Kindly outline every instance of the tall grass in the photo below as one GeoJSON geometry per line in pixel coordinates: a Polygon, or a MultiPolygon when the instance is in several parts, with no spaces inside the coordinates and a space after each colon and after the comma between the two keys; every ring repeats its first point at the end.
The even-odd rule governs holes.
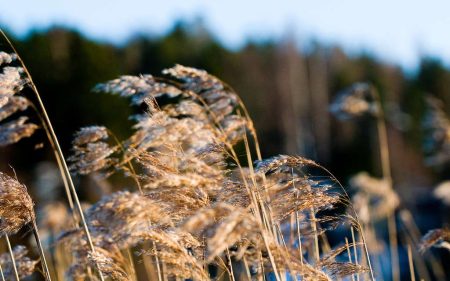
{"type": "MultiPolygon", "coordinates": [[[[120,140],[106,126],[94,125],[82,128],[74,135],[72,155],[65,159],[43,102],[28,70],[11,45],[12,53],[0,52],[0,62],[3,72],[0,76],[0,145],[11,145],[33,134],[39,128],[44,129],[50,143],[65,186],[68,208],[52,206],[64,215],[59,218],[44,216],[43,221],[47,232],[56,237],[53,247],[43,249],[34,213],[32,200],[19,179],[0,173],[0,231],[7,238],[29,224],[33,228],[41,261],[28,258],[24,247],[9,248],[9,256],[0,256],[2,278],[6,280],[22,278],[32,274],[40,261],[46,280],[203,280],[375,280],[375,270],[372,266],[370,249],[374,246],[367,234],[373,232],[371,223],[374,219],[361,213],[337,179],[325,168],[311,160],[298,156],[280,155],[262,160],[256,132],[245,106],[231,87],[206,71],[179,65],[163,70],[162,75],[123,76],[96,86],[94,91],[118,95],[128,100],[138,113],[129,117],[135,121],[132,135],[120,140]],[[129,180],[129,186],[113,186],[112,190],[97,202],[83,208],[71,176],[91,176],[102,182],[121,177],[129,180]],[[346,233],[339,245],[331,247],[326,235],[336,230],[346,233]],[[26,114],[36,115],[41,124],[28,123],[26,114]],[[27,96],[23,90],[26,86],[32,89],[33,96],[27,96]]],[[[387,185],[381,195],[393,205],[385,214],[391,219],[391,255],[395,256],[397,250],[395,216],[397,206],[388,167],[389,163],[383,117],[379,121],[382,163],[385,168],[384,179],[375,186],[387,185]]],[[[374,107],[356,95],[358,111],[351,111],[352,115],[369,112],[380,117],[380,102],[374,107]]],[[[438,236],[430,234],[425,240],[428,247],[448,240],[448,233],[443,229],[438,236]]],[[[356,98],[352,92],[336,104],[339,113],[345,112],[349,97],[356,98]]],[[[394,257],[392,265],[394,280],[398,279],[398,263],[394,257]]],[[[414,264],[411,259],[409,268],[414,273],[414,264]]]]}

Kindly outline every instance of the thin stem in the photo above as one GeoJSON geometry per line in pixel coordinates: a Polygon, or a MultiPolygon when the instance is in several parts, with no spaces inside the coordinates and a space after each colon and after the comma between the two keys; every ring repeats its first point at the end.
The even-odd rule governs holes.
{"type": "MultiPolygon", "coordinates": [[[[255,192],[255,194],[261,210],[262,217],[267,227],[267,230],[272,234],[275,239],[276,235],[276,231],[273,223],[273,219],[270,211],[269,209],[269,214],[267,214],[265,205],[263,201],[259,192],[255,192]]],[[[247,160],[250,171],[251,179],[254,187],[258,186],[257,185],[253,163],[251,156],[251,153],[248,141],[247,135],[245,133],[244,136],[244,143],[246,152],[247,160]]]]}
{"type": "Polygon", "coordinates": [[[33,231],[37,246],[38,247],[41,258],[41,261],[45,277],[45,278],[47,281],[51,281],[51,278],[44,252],[41,242],[40,236],[38,230],[37,224],[35,219],[33,219],[32,222],[33,227],[33,231]]]}
{"type": "Polygon", "coordinates": [[[224,143],[228,148],[232,158],[235,162],[238,167],[240,173],[245,187],[247,192],[250,197],[250,202],[252,206],[251,207],[255,215],[258,219],[257,221],[261,230],[262,238],[268,253],[269,259],[274,269],[274,274],[277,281],[281,281],[277,273],[275,261],[271,252],[267,239],[264,229],[268,229],[269,233],[271,234],[269,226],[265,225],[266,221],[260,212],[259,204],[254,191],[250,187],[246,179],[246,174],[245,176],[243,168],[241,165],[235,150],[233,148],[229,143],[224,143]]]}
{"type": "Polygon", "coordinates": [[[161,265],[160,264],[156,247],[156,243],[153,241],[152,245],[155,256],[155,260],[157,271],[158,277],[158,281],[162,281],[163,276],[162,275],[161,265]]]}
{"type": "MultiPolygon", "coordinates": [[[[260,200],[256,199],[255,193],[249,187],[244,174],[236,153],[233,148],[229,143],[225,143],[229,149],[238,166],[247,191],[251,198],[251,201],[254,206],[253,211],[254,209],[255,214],[259,220],[261,229],[264,229],[264,225],[269,232],[273,237],[273,230],[268,224],[267,217],[259,211],[265,213],[265,209],[263,205],[260,200]],[[257,207],[261,205],[261,208],[257,207]]],[[[199,100],[206,109],[211,115],[220,132],[224,133],[220,124],[217,120],[217,118],[213,111],[211,111],[208,105],[201,96],[191,91],[190,94],[199,100]]],[[[274,269],[274,274],[277,281],[280,281],[277,271],[273,256],[268,245],[266,235],[262,234],[263,240],[268,251],[269,259],[274,269]]],[[[248,154],[249,150],[248,141],[246,141],[246,146],[247,156],[250,168],[253,169],[252,165],[251,157],[252,156],[248,154]]],[[[254,138],[257,144],[256,149],[258,159],[261,159],[261,155],[257,138],[255,133],[254,138]]],[[[252,180],[255,184],[254,174],[252,169],[251,173],[253,177],[252,180]]],[[[244,105],[243,107],[244,113],[248,113],[247,112],[244,105]]]]}
{"type": "MultiPolygon", "coordinates": [[[[144,195],[144,193],[136,172],[132,163],[131,159],[127,159],[125,162],[129,167],[130,171],[135,182],[141,195],[144,195]]],[[[155,260],[157,271],[158,277],[158,281],[162,281],[162,272],[160,267],[160,263],[158,255],[156,248],[156,244],[153,240],[152,245],[152,247],[154,252],[155,260]]],[[[115,135],[113,132],[108,129],[109,134],[113,137],[114,140],[120,148],[123,154],[125,155],[125,149],[123,145],[115,135]]],[[[148,220],[149,227],[151,227],[151,221],[148,220]]]]}
{"type": "Polygon", "coordinates": [[[295,214],[296,223],[297,227],[297,232],[298,240],[299,246],[298,244],[300,260],[301,265],[303,265],[303,253],[301,237],[300,219],[299,218],[298,211],[296,211],[295,214]]]}
{"type": "MultiPolygon", "coordinates": [[[[54,144],[54,148],[59,159],[58,164],[61,164],[70,190],[72,192],[73,198],[75,202],[75,206],[79,213],[83,227],[88,243],[90,250],[94,253],[96,252],[92,240],[82,209],[81,205],[66,162],[57,138],[50,120],[40,96],[39,92],[33,80],[31,75],[23,61],[11,42],[1,28],[0,31],[1,33],[16,55],[18,60],[22,66],[25,73],[29,79],[31,88],[35,94],[38,104],[40,110],[42,114],[44,120],[43,124],[50,137],[49,138],[50,142],[54,144]]],[[[100,279],[104,281],[103,273],[99,270],[100,279]]]]}
{"type": "MultiPolygon", "coordinates": [[[[383,107],[382,108],[381,98],[379,93],[376,89],[372,88],[372,92],[377,104],[378,108],[377,123],[377,127],[379,143],[380,155],[380,159],[382,170],[383,179],[387,180],[389,184],[391,189],[393,189],[390,162],[390,157],[388,139],[383,107]]],[[[392,276],[392,280],[396,281],[400,280],[400,272],[399,263],[398,246],[397,229],[395,217],[395,209],[387,217],[388,222],[389,240],[391,260],[392,276]]]]}
{"type": "MultiPolygon", "coordinates": [[[[74,206],[72,196],[71,196],[68,182],[66,174],[64,172],[64,168],[62,164],[61,160],[58,154],[55,143],[53,139],[50,131],[48,127],[45,119],[36,108],[32,102],[31,107],[35,110],[43,126],[44,130],[51,145],[53,149],[51,150],[54,152],[62,179],[64,184],[66,193],[71,211],[73,212],[74,206]]],[[[25,65],[15,48],[12,44],[9,39],[3,31],[4,30],[0,29],[0,33],[1,33],[16,55],[18,59],[30,82],[30,85],[33,91],[37,95],[37,89],[28,70],[25,65]]]]}
{"type": "MultiPolygon", "coordinates": [[[[354,208],[353,204],[349,204],[349,206],[355,218],[355,223],[358,228],[364,247],[364,251],[366,256],[367,262],[369,268],[371,281],[375,281],[375,276],[374,278],[373,270],[369,253],[366,240],[364,233],[363,227],[360,222],[358,214],[354,208]]],[[[314,163],[313,167],[314,166],[321,169],[327,173],[331,178],[331,180],[338,184],[338,185],[343,192],[345,197],[348,201],[348,202],[352,202],[351,201],[350,197],[344,187],[334,174],[329,171],[328,169],[317,163],[314,163]]]]}
{"type": "MultiPolygon", "coordinates": [[[[150,255],[145,255],[145,253],[142,257],[142,261],[146,275],[147,279],[149,280],[153,280],[154,276],[158,273],[155,273],[155,270],[153,266],[153,262],[150,255]]],[[[145,244],[144,243],[143,248],[145,251],[148,251],[148,247],[149,248],[147,244],[145,244]]],[[[158,281],[160,278],[161,277],[158,277],[158,281]]]]}
{"type": "Polygon", "coordinates": [[[317,262],[321,261],[320,260],[320,252],[318,236],[316,220],[314,207],[313,209],[313,206],[310,211],[311,221],[311,225],[314,235],[314,245],[315,251],[314,249],[316,261],[317,262]]]}
{"type": "MultiPolygon", "coordinates": [[[[138,178],[137,174],[131,161],[131,159],[128,159],[124,162],[128,165],[131,172],[133,178],[136,184],[141,195],[144,195],[144,193],[141,185],[138,178]]],[[[156,250],[156,245],[153,241],[152,246],[155,252],[154,251],[155,256],[155,260],[157,271],[158,277],[158,281],[162,281],[162,272],[160,267],[160,263],[157,251],[156,250]]],[[[113,132],[108,129],[108,131],[113,138],[116,143],[118,144],[124,155],[125,155],[125,149],[123,145],[115,135],[113,132]]],[[[148,223],[149,223],[151,227],[151,224],[150,220],[148,223]]]]}
{"type": "Polygon", "coordinates": [[[5,281],[5,279],[2,267],[0,264],[0,273],[2,280],[3,281],[5,281]]]}
{"type": "Polygon", "coordinates": [[[409,243],[407,247],[408,257],[409,267],[410,271],[411,281],[415,281],[415,273],[413,260],[412,255],[411,245],[409,243]]]}
{"type": "Polygon", "coordinates": [[[233,87],[223,81],[219,79],[225,86],[227,88],[233,93],[234,93],[236,98],[237,98],[238,103],[242,110],[246,119],[247,119],[249,126],[250,124],[249,129],[253,138],[254,142],[254,146],[256,154],[258,160],[262,160],[262,156],[261,154],[259,142],[256,130],[253,123],[252,119],[244,103],[240,97],[236,92],[233,87]]]}
{"type": "MultiPolygon", "coordinates": [[[[276,225],[273,221],[272,213],[269,204],[267,212],[266,211],[266,206],[261,198],[260,192],[254,192],[260,207],[263,221],[266,224],[267,230],[272,237],[277,241],[277,229],[276,225]]],[[[246,151],[247,160],[253,185],[255,188],[257,185],[253,163],[251,156],[251,153],[248,141],[247,134],[244,134],[244,143],[246,151]]],[[[263,235],[263,239],[268,251],[270,261],[274,270],[274,274],[277,281],[284,279],[282,274],[278,270],[270,249],[267,243],[264,232],[263,235]]],[[[264,180],[264,186],[265,184],[265,177],[264,180]]],[[[283,239],[282,235],[279,236],[283,239]]],[[[240,115],[240,112],[237,113],[240,115]]],[[[284,240],[283,243],[285,245],[284,240]]]]}
{"type": "Polygon", "coordinates": [[[366,255],[367,263],[370,270],[370,276],[372,281],[375,281],[375,279],[372,266],[367,244],[367,240],[365,239],[364,230],[362,226],[362,225],[359,224],[359,229],[360,237],[363,243],[365,255],[366,255]]]}
{"type": "Polygon", "coordinates": [[[226,249],[226,253],[230,269],[229,272],[230,272],[230,276],[232,281],[236,281],[235,277],[234,276],[233,268],[230,254],[228,248],[226,249]]]}
{"type": "MultiPolygon", "coordinates": [[[[303,254],[301,238],[301,232],[300,221],[298,211],[298,207],[297,210],[295,212],[295,219],[297,234],[298,242],[299,256],[301,265],[303,265],[303,254]]],[[[296,188],[294,178],[294,170],[295,169],[291,168],[292,181],[294,189],[295,190],[296,188]]],[[[298,193],[296,193],[296,198],[298,201],[298,193]]]]}
{"type": "MultiPolygon", "coordinates": [[[[352,239],[354,254],[355,260],[355,264],[358,265],[358,257],[356,245],[355,235],[354,230],[352,225],[351,230],[352,239]]],[[[359,281],[359,274],[356,274],[356,280],[359,281]]]]}
{"type": "Polygon", "coordinates": [[[377,126],[379,145],[381,166],[382,170],[383,178],[390,181],[390,184],[392,184],[391,170],[390,163],[390,157],[387,132],[386,125],[384,118],[384,112],[382,108],[381,101],[378,93],[376,91],[374,95],[378,98],[376,98],[379,110],[377,118],[377,126]]]}
{"type": "Polygon", "coordinates": [[[248,280],[248,281],[252,281],[251,274],[250,272],[248,263],[246,258],[244,254],[243,261],[246,273],[248,280]]]}
{"type": "Polygon", "coordinates": [[[64,167],[62,163],[61,159],[51,134],[44,117],[43,116],[33,103],[31,103],[31,106],[36,113],[42,124],[45,132],[50,143],[52,148],[52,152],[53,152],[59,168],[60,174],[62,178],[65,190],[66,195],[68,200],[69,207],[74,219],[76,225],[80,224],[79,223],[78,219],[75,214],[74,211],[74,204],[73,199],[71,194],[68,180],[65,172],[64,171],[64,167]]]}
{"type": "Polygon", "coordinates": [[[12,263],[13,268],[16,280],[16,281],[20,281],[18,272],[15,260],[13,251],[11,245],[8,235],[9,234],[4,233],[7,244],[8,249],[12,263]]]}
{"type": "MultiPolygon", "coordinates": [[[[427,275],[429,276],[424,276],[425,280],[429,280],[430,278],[427,271],[424,263],[425,261],[430,264],[431,268],[431,272],[435,274],[437,280],[442,280],[446,278],[442,266],[432,254],[426,253],[423,258],[419,254],[420,258],[415,255],[412,257],[418,257],[414,260],[416,260],[416,264],[420,261],[419,265],[423,265],[418,268],[424,268],[420,275],[427,275]]],[[[400,212],[400,218],[407,230],[405,233],[410,237],[409,243],[412,245],[416,245],[419,241],[422,236],[421,232],[416,224],[410,211],[405,209],[400,212]]]]}
{"type": "MultiPolygon", "coordinates": [[[[345,237],[345,241],[346,245],[348,258],[350,263],[354,263],[352,261],[352,256],[348,241],[347,237],[345,237]]],[[[355,281],[355,274],[352,274],[351,277],[352,277],[352,281],[355,281]]]]}
{"type": "MultiPolygon", "coordinates": [[[[142,187],[140,183],[136,172],[132,163],[132,159],[125,159],[125,161],[129,168],[132,175],[133,180],[135,181],[136,185],[138,188],[140,193],[143,194],[143,192],[142,187]]],[[[116,143],[120,148],[125,158],[126,151],[122,143],[117,137],[111,130],[107,129],[108,132],[112,137],[116,143]]]]}
{"type": "Polygon", "coordinates": [[[135,281],[137,281],[137,275],[134,267],[133,256],[130,249],[128,248],[126,251],[129,264],[130,275],[132,275],[132,279],[135,281]]]}
{"type": "Polygon", "coordinates": [[[388,227],[390,246],[390,251],[392,263],[392,277],[393,281],[398,281],[400,277],[399,278],[400,273],[399,264],[398,247],[397,230],[395,214],[395,212],[389,214],[387,219],[388,223],[388,227]]]}
{"type": "MultiPolygon", "coordinates": [[[[144,190],[143,190],[135,169],[134,168],[133,164],[131,161],[131,159],[127,159],[125,162],[130,170],[131,174],[131,176],[136,184],[137,188],[139,189],[139,193],[144,196],[144,190]]],[[[156,270],[158,273],[158,281],[162,281],[162,275],[161,268],[159,260],[158,253],[156,250],[156,244],[153,240],[152,245],[152,246],[155,252],[155,256],[156,270]]],[[[120,148],[120,149],[125,156],[125,148],[124,148],[122,143],[111,130],[107,129],[109,134],[113,137],[114,140],[120,148]]],[[[149,227],[151,227],[151,221],[148,221],[149,227]]]]}

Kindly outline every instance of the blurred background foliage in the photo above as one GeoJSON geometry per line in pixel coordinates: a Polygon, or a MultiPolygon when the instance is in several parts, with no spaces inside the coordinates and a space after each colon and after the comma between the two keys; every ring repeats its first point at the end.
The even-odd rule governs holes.
{"type": "MultiPolygon", "coordinates": [[[[450,113],[450,71],[437,58],[423,57],[417,70],[404,71],[400,67],[379,60],[369,54],[348,55],[338,46],[324,45],[318,42],[310,42],[307,48],[300,48],[297,41],[288,36],[279,41],[249,42],[242,48],[235,50],[226,49],[202,24],[179,22],[164,36],[137,35],[120,45],[94,41],[75,30],[59,27],[43,30],[36,30],[21,38],[10,36],[28,67],[41,94],[66,155],[70,154],[70,145],[73,134],[79,127],[96,124],[108,126],[119,138],[123,138],[130,132],[133,122],[127,118],[133,111],[124,100],[119,97],[91,92],[93,87],[98,83],[126,74],[132,75],[147,74],[159,75],[161,70],[177,63],[204,69],[231,85],[241,96],[253,117],[261,142],[263,158],[281,153],[298,154],[315,160],[331,170],[344,183],[350,176],[364,169],[380,177],[376,130],[373,122],[367,118],[354,122],[339,122],[329,114],[329,104],[337,92],[357,81],[371,82],[380,91],[388,117],[388,128],[394,184],[404,203],[414,211],[419,209],[418,215],[419,225],[425,229],[441,225],[446,214],[437,209],[442,208],[432,196],[431,190],[437,183],[449,178],[450,167],[429,168],[424,165],[422,148],[423,136],[421,124],[425,108],[424,95],[429,92],[444,101],[446,111],[450,113]]],[[[23,181],[32,181],[37,174],[24,172],[36,167],[36,163],[44,160],[53,161],[53,157],[47,143],[42,147],[36,144],[46,141],[42,133],[15,146],[0,149],[0,169],[7,172],[9,164],[16,169],[23,181]]],[[[7,50],[7,44],[2,40],[0,49],[7,50]]]]}

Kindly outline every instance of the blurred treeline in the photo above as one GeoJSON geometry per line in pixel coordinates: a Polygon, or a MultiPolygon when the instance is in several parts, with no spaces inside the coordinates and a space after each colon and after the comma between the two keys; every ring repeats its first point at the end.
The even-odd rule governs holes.
{"type": "MultiPolygon", "coordinates": [[[[371,82],[381,92],[388,117],[388,130],[394,181],[397,189],[406,202],[431,197],[430,188],[448,175],[449,168],[431,169],[424,165],[421,146],[423,138],[421,123],[425,108],[424,93],[431,93],[444,101],[450,113],[450,71],[436,58],[423,58],[417,71],[404,72],[400,67],[380,61],[368,54],[348,55],[339,46],[327,46],[311,41],[307,48],[299,48],[296,40],[287,36],[281,41],[248,42],[245,46],[237,50],[228,50],[201,25],[180,23],[164,36],[136,36],[121,45],[95,41],[76,31],[58,27],[43,31],[33,31],[23,38],[11,36],[28,67],[40,91],[66,154],[69,154],[72,135],[81,126],[97,124],[106,125],[120,137],[124,137],[131,129],[133,122],[127,119],[132,112],[126,101],[114,96],[95,93],[90,91],[96,84],[125,74],[136,75],[146,73],[158,75],[162,69],[177,63],[204,69],[224,80],[238,92],[247,106],[254,120],[261,140],[262,152],[265,157],[281,153],[299,154],[314,159],[330,169],[344,182],[351,174],[364,170],[380,176],[375,124],[368,118],[354,122],[339,122],[330,115],[328,105],[337,92],[357,81],[371,82]]],[[[40,140],[36,138],[22,141],[19,145],[0,150],[0,166],[4,171],[9,163],[21,172],[32,167],[35,163],[43,159],[53,159],[48,146],[36,150],[35,146],[46,139],[42,136],[40,140]]],[[[3,40],[1,47],[4,51],[7,47],[3,40]]],[[[33,174],[24,174],[30,180],[33,174]]]]}

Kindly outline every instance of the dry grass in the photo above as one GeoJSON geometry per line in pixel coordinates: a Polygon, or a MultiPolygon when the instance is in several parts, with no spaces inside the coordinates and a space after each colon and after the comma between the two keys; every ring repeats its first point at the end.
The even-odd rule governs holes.
{"type": "MultiPolygon", "coordinates": [[[[45,207],[48,212],[39,222],[54,238],[52,247],[45,249],[46,254],[52,257],[48,264],[41,250],[41,262],[45,278],[52,280],[186,280],[304,280],[375,279],[368,251],[378,241],[370,225],[375,221],[392,218],[400,203],[392,185],[388,165],[383,179],[375,179],[366,174],[357,175],[351,182],[358,190],[354,205],[334,176],[315,162],[299,156],[282,155],[262,160],[253,124],[237,94],[223,82],[205,71],[179,65],[163,70],[163,78],[150,75],[121,77],[96,86],[95,91],[116,94],[130,100],[130,105],[144,110],[131,118],[136,121],[133,132],[127,139],[119,140],[104,126],[87,126],[75,134],[72,154],[68,159],[71,176],[43,105],[35,106],[22,93],[23,87],[30,87],[38,98],[39,94],[24,64],[17,55],[0,52],[0,65],[3,71],[0,75],[0,145],[9,145],[31,135],[40,127],[45,130],[52,146],[66,187],[68,209],[59,203],[45,207]],[[115,185],[114,191],[83,210],[72,182],[73,175],[101,175],[105,181],[111,176],[131,178],[135,186],[127,189],[115,185]],[[327,240],[327,233],[337,227],[351,231],[353,243],[331,249],[327,240]],[[42,125],[27,123],[26,110],[30,106],[40,118],[42,125]],[[308,174],[308,168],[322,169],[324,177],[318,180],[308,174]],[[333,207],[344,204],[349,208],[347,214],[340,213],[333,207]],[[243,157],[235,150],[237,144],[246,148],[243,157]],[[50,210],[62,211],[60,217],[50,210]]],[[[4,236],[13,235],[27,225],[31,224],[36,236],[37,245],[42,251],[32,201],[24,185],[0,172],[0,230],[4,236]]],[[[332,108],[339,117],[349,118],[368,114],[382,120],[381,105],[366,84],[359,84],[341,95],[332,108]]],[[[27,258],[25,247],[16,248],[0,258],[3,280],[25,277],[33,272],[38,262],[27,258]]],[[[424,238],[422,248],[448,244],[448,230],[435,230],[424,238]]],[[[391,255],[395,254],[396,232],[391,235],[391,255]]],[[[381,159],[386,160],[387,147],[381,147],[381,159]]]]}

